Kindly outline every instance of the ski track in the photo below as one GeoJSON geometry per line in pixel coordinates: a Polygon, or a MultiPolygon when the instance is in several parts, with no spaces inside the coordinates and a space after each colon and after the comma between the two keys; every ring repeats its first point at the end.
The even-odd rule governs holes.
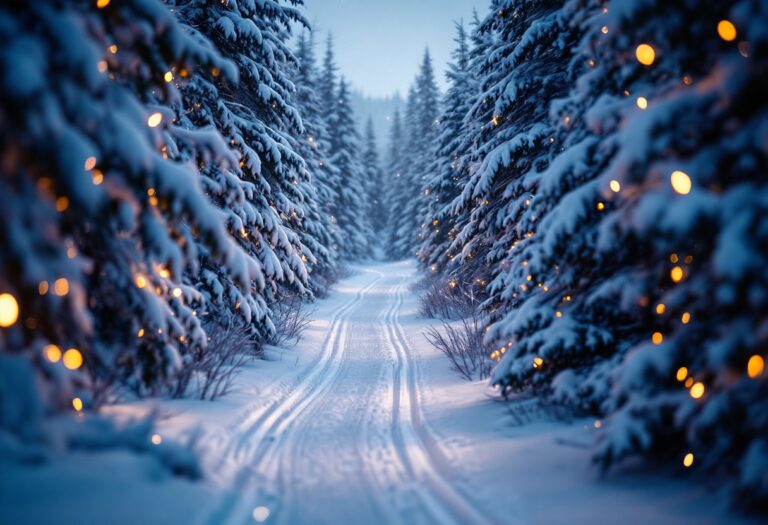
{"type": "Polygon", "coordinates": [[[351,487],[361,501],[352,501],[354,516],[346,515],[344,521],[434,524],[478,525],[495,523],[479,510],[461,486],[461,481],[426,423],[420,403],[419,377],[413,351],[401,322],[402,311],[411,275],[390,264],[391,271],[385,273],[370,269],[365,270],[378,275],[332,315],[317,363],[308,367],[296,383],[282,382],[270,393],[278,398],[266,405],[254,408],[229,428],[233,432],[221,463],[233,462],[241,467],[234,481],[235,490],[201,523],[209,525],[254,523],[250,511],[257,505],[267,506],[271,513],[267,523],[291,524],[328,522],[313,514],[310,500],[318,498],[317,478],[323,478],[322,468],[335,469],[333,474],[353,477],[351,487]],[[386,304],[375,317],[354,321],[355,312],[370,313],[376,305],[370,295],[385,296],[386,304]],[[349,395],[350,390],[360,391],[360,398],[344,406],[338,406],[337,400],[349,395]],[[350,342],[356,343],[357,356],[347,356],[350,342]],[[341,435],[333,435],[335,424],[349,430],[341,435]],[[349,364],[349,360],[362,355],[363,362],[349,364]],[[359,439],[348,445],[344,440],[359,435],[359,439]],[[396,281],[375,286],[386,278],[396,281]],[[369,294],[375,287],[379,294],[369,294]]]}

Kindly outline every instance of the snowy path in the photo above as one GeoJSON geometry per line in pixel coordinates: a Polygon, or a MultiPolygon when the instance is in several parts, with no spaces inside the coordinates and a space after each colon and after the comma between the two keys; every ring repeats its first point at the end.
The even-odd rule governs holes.
{"type": "Polygon", "coordinates": [[[271,403],[247,415],[227,446],[226,454],[243,467],[236,481],[239,498],[225,500],[206,523],[252,523],[251,510],[262,505],[270,510],[269,522],[286,524],[355,522],[382,523],[453,523],[472,524],[493,523],[455,483],[456,476],[435,436],[425,424],[413,351],[400,321],[403,303],[414,273],[411,264],[403,263],[371,267],[339,287],[332,308],[318,312],[314,327],[325,327],[325,334],[315,363],[292,385],[277,392],[271,403]]]}

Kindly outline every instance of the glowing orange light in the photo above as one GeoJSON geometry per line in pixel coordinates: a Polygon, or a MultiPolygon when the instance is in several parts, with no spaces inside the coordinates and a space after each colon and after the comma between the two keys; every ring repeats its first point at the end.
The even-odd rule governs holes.
{"type": "Polygon", "coordinates": [[[58,278],[54,283],[54,294],[58,296],[66,296],[69,291],[69,284],[67,278],[58,278]]]}
{"type": "Polygon", "coordinates": [[[681,281],[684,277],[684,273],[683,269],[679,266],[674,266],[670,271],[670,278],[671,278],[673,282],[677,283],[681,281]]]}
{"type": "Polygon", "coordinates": [[[658,345],[660,345],[663,341],[663,334],[660,332],[654,332],[652,335],[652,340],[653,344],[658,345]]]}
{"type": "Polygon", "coordinates": [[[640,63],[644,65],[649,66],[653,64],[655,60],[655,51],[651,45],[647,44],[641,44],[637,46],[635,54],[637,59],[640,63]]]}
{"type": "Polygon", "coordinates": [[[135,284],[138,288],[142,289],[146,287],[147,285],[147,281],[145,277],[141,274],[137,274],[134,279],[135,284]]]}
{"type": "Polygon", "coordinates": [[[19,310],[18,304],[14,296],[9,293],[0,294],[0,327],[6,328],[11,326],[18,320],[19,310]]]}
{"type": "Polygon", "coordinates": [[[686,380],[688,376],[688,371],[687,367],[680,367],[677,371],[676,375],[676,379],[680,382],[682,382],[686,380]]]}
{"type": "Polygon", "coordinates": [[[695,399],[699,399],[703,396],[705,392],[705,388],[704,384],[700,382],[695,382],[690,388],[689,392],[691,397],[695,399]]]}
{"type": "Polygon", "coordinates": [[[603,211],[605,207],[604,203],[602,202],[598,202],[596,208],[599,211],[603,211]]]}
{"type": "Polygon", "coordinates": [[[636,103],[637,107],[640,109],[645,110],[648,106],[648,101],[644,96],[643,98],[642,96],[637,98],[636,103]]]}
{"type": "Polygon", "coordinates": [[[533,361],[533,368],[540,368],[543,364],[543,359],[540,357],[535,357],[533,361]]]}
{"type": "Polygon", "coordinates": [[[765,365],[764,358],[759,355],[754,355],[750,357],[747,366],[747,372],[749,377],[754,379],[762,375],[764,371],[765,365]]]}
{"type": "Polygon", "coordinates": [[[75,370],[81,367],[83,363],[83,357],[80,351],[74,348],[69,348],[63,355],[63,363],[66,368],[71,370],[75,370]]]}
{"type": "Polygon", "coordinates": [[[621,188],[619,181],[615,180],[611,180],[609,184],[610,189],[614,192],[616,193],[620,192],[621,188]]]}
{"type": "Polygon", "coordinates": [[[66,196],[62,196],[57,199],[55,203],[56,210],[59,212],[62,212],[66,210],[69,206],[69,200],[66,196]]]}
{"type": "Polygon", "coordinates": [[[164,80],[168,83],[172,82],[174,78],[173,74],[171,71],[167,71],[164,75],[164,80]]]}
{"type": "Polygon", "coordinates": [[[691,318],[691,314],[688,312],[684,312],[681,317],[681,321],[683,324],[687,324],[690,322],[691,318]]]}
{"type": "Polygon", "coordinates": [[[82,400],[78,397],[76,397],[72,399],[72,405],[74,409],[78,412],[81,412],[83,408],[83,404],[82,400]]]}
{"type": "Polygon", "coordinates": [[[665,311],[666,308],[665,305],[666,304],[660,303],[656,306],[656,312],[658,315],[662,315],[665,311]]]}
{"type": "Polygon", "coordinates": [[[99,170],[98,169],[94,169],[91,171],[92,181],[94,185],[99,185],[103,183],[104,177],[103,173],[99,170]]]}
{"type": "Polygon", "coordinates": [[[111,0],[97,0],[96,3],[97,8],[101,9],[105,7],[109,4],[111,0]]]}
{"type": "Polygon", "coordinates": [[[717,31],[719,36],[725,41],[729,42],[735,40],[737,35],[737,31],[733,23],[728,20],[721,20],[717,26],[717,31]]]}
{"type": "Polygon", "coordinates": [[[688,468],[692,466],[694,461],[694,454],[689,452],[685,455],[683,459],[683,463],[684,467],[688,468]]]}
{"type": "Polygon", "coordinates": [[[178,298],[182,296],[182,291],[180,288],[176,287],[173,291],[172,293],[174,297],[178,298]]]}

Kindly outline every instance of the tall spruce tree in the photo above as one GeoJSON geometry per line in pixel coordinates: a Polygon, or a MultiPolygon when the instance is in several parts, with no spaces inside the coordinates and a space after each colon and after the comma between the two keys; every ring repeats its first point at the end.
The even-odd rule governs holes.
{"type": "Polygon", "coordinates": [[[368,198],[368,213],[373,233],[373,240],[376,245],[382,245],[386,238],[384,233],[387,222],[387,212],[384,194],[384,177],[380,162],[377,142],[375,136],[373,119],[369,117],[366,124],[364,143],[363,160],[364,175],[363,180],[368,198]]]}
{"type": "Polygon", "coordinates": [[[355,122],[350,100],[350,94],[347,82],[342,78],[340,82],[331,123],[331,162],[339,171],[340,176],[335,190],[337,200],[334,211],[334,219],[338,224],[341,231],[342,241],[339,251],[351,260],[360,259],[369,257],[371,232],[368,217],[367,201],[363,181],[364,171],[360,158],[360,138],[355,126],[355,122]]]}
{"type": "Polygon", "coordinates": [[[463,23],[457,23],[455,41],[457,46],[453,53],[453,62],[449,65],[446,75],[450,85],[443,102],[444,110],[439,119],[440,132],[435,145],[435,158],[429,169],[428,178],[423,188],[420,208],[423,212],[421,220],[424,236],[420,246],[419,261],[432,272],[443,272],[450,260],[450,246],[457,232],[452,207],[453,201],[459,194],[465,181],[462,177],[462,160],[469,152],[463,143],[464,135],[464,119],[476,97],[477,87],[470,70],[470,52],[468,39],[463,23]]]}

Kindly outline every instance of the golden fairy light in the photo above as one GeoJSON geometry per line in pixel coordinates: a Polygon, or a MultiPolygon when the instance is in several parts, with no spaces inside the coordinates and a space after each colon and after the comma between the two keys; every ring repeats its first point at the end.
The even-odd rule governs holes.
{"type": "Polygon", "coordinates": [[[62,196],[58,198],[57,198],[55,202],[55,207],[58,212],[62,212],[68,209],[69,205],[69,200],[66,196],[62,196]]]}
{"type": "Polygon", "coordinates": [[[83,363],[83,357],[80,351],[74,348],[70,348],[64,353],[62,358],[64,366],[68,369],[72,370],[76,370],[80,368],[83,363]]]}
{"type": "Polygon", "coordinates": [[[92,181],[94,185],[99,185],[103,183],[104,177],[103,172],[97,169],[92,169],[91,172],[92,181]]]}
{"type": "Polygon", "coordinates": [[[86,159],[84,163],[84,170],[89,171],[96,167],[96,163],[97,161],[95,157],[91,156],[86,159]]]}
{"type": "Polygon", "coordinates": [[[640,63],[644,65],[649,66],[653,64],[655,60],[655,51],[653,47],[648,44],[643,43],[637,46],[635,53],[637,59],[640,63]]]}
{"type": "Polygon", "coordinates": [[[45,356],[50,362],[55,363],[59,362],[62,357],[62,351],[57,345],[53,344],[49,344],[44,347],[43,352],[45,356]]]}
{"type": "Polygon", "coordinates": [[[178,287],[177,287],[173,289],[172,295],[177,298],[181,297],[182,295],[182,290],[178,287]]]}
{"type": "Polygon", "coordinates": [[[673,172],[670,177],[670,182],[675,192],[682,195],[686,195],[690,192],[692,187],[692,183],[690,178],[687,174],[683,172],[678,170],[673,172]]]}
{"type": "Polygon", "coordinates": [[[151,436],[151,442],[155,445],[160,445],[162,442],[162,437],[158,434],[156,433],[151,436]]]}
{"type": "Polygon", "coordinates": [[[602,26],[601,31],[603,34],[607,34],[609,32],[609,28],[606,26],[602,26]]]}
{"type": "Polygon", "coordinates": [[[690,376],[685,380],[684,385],[686,388],[690,388],[693,385],[694,381],[693,377],[690,377],[690,376]]]}
{"type": "Polygon", "coordinates": [[[114,45],[110,45],[108,49],[109,49],[110,53],[115,54],[117,53],[118,49],[117,45],[116,45],[112,44],[114,45]]]}
{"type": "Polygon", "coordinates": [[[644,97],[641,96],[637,98],[636,103],[637,107],[642,110],[645,110],[648,106],[648,100],[644,97]]]}
{"type": "Polygon", "coordinates": [[[678,255],[674,253],[672,254],[671,254],[669,258],[671,263],[678,263],[679,259],[678,255]]]}
{"type": "Polygon", "coordinates": [[[595,420],[593,423],[594,428],[599,429],[602,427],[602,421],[598,419],[599,420],[595,420]]]}
{"type": "Polygon", "coordinates": [[[0,327],[6,328],[12,326],[17,321],[19,314],[19,306],[14,296],[9,293],[0,294],[0,327]]]}
{"type": "Polygon", "coordinates": [[[134,282],[137,288],[142,289],[146,287],[147,285],[147,281],[145,277],[141,274],[137,274],[134,278],[134,282]]]}
{"type": "Polygon", "coordinates": [[[752,355],[748,361],[747,368],[747,373],[750,378],[756,378],[762,375],[764,371],[765,365],[764,358],[759,355],[752,355]]]}
{"type": "Polygon", "coordinates": [[[621,188],[620,182],[614,179],[610,181],[609,186],[612,191],[616,193],[620,192],[621,188]]]}
{"type": "Polygon", "coordinates": [[[682,324],[687,324],[690,322],[691,318],[691,314],[688,312],[684,312],[681,317],[681,320],[682,324]]]}
{"type": "Polygon", "coordinates": [[[605,208],[605,204],[602,202],[598,202],[596,206],[596,209],[599,211],[603,211],[605,208]]]}
{"type": "Polygon", "coordinates": [[[717,26],[717,30],[719,37],[725,41],[730,42],[736,39],[737,33],[735,26],[731,21],[725,19],[718,22],[717,26]]]}
{"type": "Polygon", "coordinates": [[[699,382],[695,382],[690,388],[689,392],[691,397],[695,399],[699,399],[704,395],[705,391],[705,387],[703,383],[699,382]]]}
{"type": "Polygon", "coordinates": [[[688,375],[688,371],[687,367],[681,367],[677,370],[676,374],[676,378],[679,382],[683,382],[687,379],[688,375]]]}
{"type": "Polygon", "coordinates": [[[664,303],[658,303],[655,310],[658,315],[661,315],[665,313],[666,307],[664,303]]]}
{"type": "Polygon", "coordinates": [[[97,8],[101,9],[104,8],[109,5],[111,0],[96,0],[96,4],[97,8]]]}
{"type": "Polygon", "coordinates": [[[694,454],[689,452],[685,455],[683,459],[683,463],[684,467],[688,468],[692,466],[694,461],[694,454]]]}
{"type": "Polygon", "coordinates": [[[658,345],[660,345],[663,341],[663,335],[662,333],[657,331],[652,334],[652,340],[653,344],[658,345]]]}
{"type": "Polygon", "coordinates": [[[72,407],[73,407],[75,411],[80,412],[83,410],[83,404],[82,400],[78,397],[76,397],[72,399],[72,407]]]}
{"type": "Polygon", "coordinates": [[[98,62],[97,67],[99,72],[102,73],[106,72],[108,68],[108,64],[106,60],[102,60],[98,62]]]}
{"type": "Polygon", "coordinates": [[[154,128],[158,126],[162,123],[163,117],[162,113],[158,112],[153,112],[155,113],[150,114],[147,120],[147,124],[150,128],[154,128]]]}
{"type": "Polygon", "coordinates": [[[542,367],[544,362],[542,358],[537,356],[533,360],[533,368],[540,368],[542,367]]]}
{"type": "Polygon", "coordinates": [[[48,293],[49,289],[49,285],[47,281],[41,281],[38,285],[38,291],[40,296],[45,295],[48,293]]]}
{"type": "Polygon", "coordinates": [[[168,83],[172,82],[174,78],[173,74],[171,71],[167,71],[164,75],[164,80],[168,83]]]}
{"type": "Polygon", "coordinates": [[[674,266],[670,271],[670,278],[671,278],[673,282],[677,283],[681,281],[682,280],[684,276],[684,272],[681,266],[674,266]]]}
{"type": "Polygon", "coordinates": [[[54,283],[54,294],[58,296],[66,296],[69,291],[69,284],[67,278],[58,278],[54,283]]]}

